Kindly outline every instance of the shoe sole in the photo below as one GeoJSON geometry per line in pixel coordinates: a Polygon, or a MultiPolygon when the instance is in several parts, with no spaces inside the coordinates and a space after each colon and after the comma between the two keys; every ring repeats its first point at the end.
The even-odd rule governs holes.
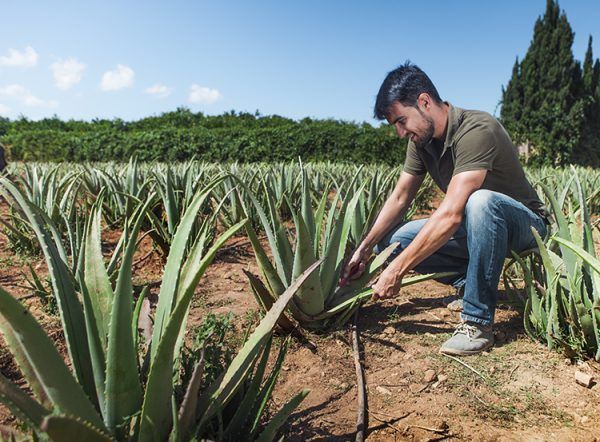
{"type": "Polygon", "coordinates": [[[477,355],[490,349],[494,346],[494,343],[492,343],[482,349],[474,351],[461,350],[447,349],[440,348],[439,353],[447,355],[456,356],[466,356],[477,355]]]}

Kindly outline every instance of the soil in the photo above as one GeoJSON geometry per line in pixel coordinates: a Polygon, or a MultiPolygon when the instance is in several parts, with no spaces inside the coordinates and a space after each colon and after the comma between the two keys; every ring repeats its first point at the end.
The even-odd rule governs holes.
{"type": "MultiPolygon", "coordinates": [[[[482,355],[454,360],[438,353],[439,346],[450,337],[459,317],[445,308],[453,289],[435,282],[427,282],[404,289],[396,299],[379,302],[368,302],[360,311],[359,325],[368,394],[368,441],[402,440],[428,441],[441,440],[508,441],[526,440],[547,441],[597,440],[600,434],[600,372],[597,364],[590,361],[577,363],[532,341],[525,335],[521,307],[502,301],[498,309],[495,329],[497,344],[492,350],[482,355]],[[576,370],[592,374],[597,381],[590,389],[575,383],[576,370]]],[[[293,341],[273,396],[273,409],[277,408],[302,389],[307,388],[312,391],[290,418],[283,431],[285,440],[296,441],[313,440],[354,441],[356,429],[357,389],[350,328],[324,334],[305,334],[314,347],[293,341]]],[[[233,312],[240,332],[249,319],[257,316],[258,308],[242,270],[247,269],[258,274],[251,247],[243,237],[232,238],[219,254],[200,282],[190,311],[189,326],[198,325],[209,312],[220,313],[233,312]]],[[[30,263],[42,277],[47,272],[43,258],[22,256],[11,252],[4,235],[0,235],[0,286],[24,302],[60,347],[64,345],[58,317],[49,313],[37,297],[31,295],[24,276],[30,263]]],[[[163,264],[146,237],[136,255],[135,277],[138,284],[161,281],[163,264]]],[[[5,346],[0,348],[0,368],[3,374],[23,387],[27,387],[5,346]]],[[[5,407],[0,407],[0,426],[14,429],[18,423],[5,407]]],[[[117,243],[119,232],[105,232],[107,252],[117,243]]],[[[159,284],[154,284],[151,293],[157,296],[159,284]]],[[[6,214],[6,204],[0,207],[0,217],[6,214]]]]}

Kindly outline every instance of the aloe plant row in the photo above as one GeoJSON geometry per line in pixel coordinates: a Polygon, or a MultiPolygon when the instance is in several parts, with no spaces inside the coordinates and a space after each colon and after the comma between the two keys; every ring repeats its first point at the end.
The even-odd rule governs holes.
{"type": "MultiPolygon", "coordinates": [[[[250,277],[250,282],[259,303],[264,309],[268,309],[297,277],[316,262],[320,262],[319,273],[315,273],[302,285],[289,305],[289,314],[304,328],[321,329],[342,324],[349,318],[361,302],[369,298],[372,292],[366,285],[391,254],[396,245],[389,247],[371,260],[367,269],[363,275],[344,288],[337,287],[345,257],[352,244],[352,229],[360,233],[366,228],[373,217],[373,212],[359,223],[356,218],[361,214],[360,205],[373,196],[376,200],[380,195],[365,195],[365,184],[356,185],[360,169],[349,179],[339,184],[333,200],[329,201],[330,185],[325,187],[318,199],[314,198],[305,168],[300,169],[301,194],[299,204],[288,203],[293,218],[294,232],[287,229],[277,209],[277,202],[265,183],[266,207],[261,204],[255,194],[241,183],[242,191],[247,193],[262,223],[273,260],[269,259],[267,252],[259,240],[257,233],[251,225],[246,224],[246,231],[252,245],[263,280],[250,277]]],[[[436,274],[419,276],[405,279],[404,286],[442,275],[436,274]]],[[[282,327],[290,328],[290,319],[286,315],[279,320],[282,327]]]]}
{"type": "MultiPolygon", "coordinates": [[[[600,361],[600,261],[596,256],[594,244],[592,222],[589,211],[589,196],[582,185],[577,170],[572,169],[571,177],[557,195],[554,190],[542,183],[541,186],[552,210],[555,222],[550,237],[545,241],[534,232],[538,247],[536,254],[526,258],[515,256],[515,260],[522,269],[527,297],[524,318],[526,331],[531,338],[545,343],[549,348],[561,350],[570,357],[592,357],[600,361]]],[[[509,287],[516,287],[516,284],[509,282],[509,287]]]]}
{"type": "Polygon", "coordinates": [[[271,342],[272,329],[294,292],[309,274],[301,275],[264,318],[225,372],[210,385],[202,387],[202,362],[199,361],[182,403],[175,403],[173,373],[176,366],[192,297],[200,278],[222,244],[245,225],[246,219],[226,230],[206,251],[207,230],[203,228],[188,247],[197,213],[207,204],[213,189],[222,181],[222,176],[197,191],[176,230],[165,269],[150,349],[145,357],[147,364],[139,364],[136,323],[140,308],[134,308],[132,265],[138,235],[153,197],[133,208],[130,220],[126,223],[118,252],[121,256],[114,288],[101,253],[101,214],[105,192],[101,191],[87,222],[77,265],[71,267],[56,227],[48,217],[8,180],[2,179],[0,183],[20,205],[34,229],[45,256],[57,300],[72,372],[41,327],[22,305],[4,290],[0,290],[0,328],[33,393],[31,397],[4,378],[0,378],[3,402],[41,436],[46,435],[55,440],[165,440],[186,440],[190,437],[203,437],[213,419],[223,420],[222,409],[235,398],[241,401],[239,410],[227,424],[221,436],[235,438],[239,434],[270,440],[284,419],[306,395],[306,391],[299,393],[262,430],[259,423],[281,363],[267,376],[265,369],[271,342]]]}

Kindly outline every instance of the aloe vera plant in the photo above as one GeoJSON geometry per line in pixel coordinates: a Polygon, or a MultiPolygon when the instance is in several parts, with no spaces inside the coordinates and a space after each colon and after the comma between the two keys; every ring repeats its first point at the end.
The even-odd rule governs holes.
{"type": "MultiPolygon", "coordinates": [[[[224,242],[245,225],[245,220],[225,231],[204,254],[205,235],[198,235],[188,254],[186,248],[197,213],[206,202],[213,188],[223,178],[219,178],[197,192],[178,226],[167,262],[147,367],[138,363],[136,322],[139,309],[134,307],[132,275],[132,261],[139,231],[148,209],[149,202],[134,208],[132,223],[126,223],[118,276],[113,288],[100,250],[102,194],[92,207],[76,272],[70,271],[56,228],[40,209],[25,198],[12,183],[2,180],[1,184],[21,203],[42,245],[57,299],[73,374],[43,330],[25,308],[8,293],[0,289],[0,329],[33,393],[33,398],[0,376],[0,399],[38,434],[56,440],[163,440],[170,437],[174,440],[187,440],[188,436],[201,437],[210,423],[246,384],[266,397],[278,372],[277,366],[263,383],[265,360],[268,356],[272,328],[297,287],[309,273],[299,279],[265,317],[224,373],[210,385],[204,387],[200,396],[201,361],[197,373],[187,387],[186,397],[180,405],[174,402],[173,377],[192,296],[200,278],[224,242]]],[[[265,406],[246,399],[244,410],[233,422],[228,434],[234,434],[248,427],[257,438],[274,430],[270,423],[264,430],[258,425],[265,406]]],[[[278,416],[287,415],[307,394],[304,390],[283,408],[278,416]]]]}
{"type": "MultiPolygon", "coordinates": [[[[364,184],[355,186],[359,170],[352,179],[339,186],[333,199],[329,202],[330,184],[325,187],[315,208],[305,168],[301,167],[301,197],[298,205],[288,200],[288,206],[292,213],[295,230],[295,247],[292,247],[291,232],[287,229],[276,208],[276,202],[271,193],[266,190],[267,208],[263,206],[249,189],[245,188],[261,220],[273,258],[272,263],[259,240],[256,232],[250,225],[246,225],[246,230],[252,245],[263,280],[250,277],[251,286],[260,305],[266,310],[304,270],[318,261],[323,260],[318,273],[314,273],[300,288],[289,306],[289,313],[301,325],[306,328],[319,329],[342,324],[349,318],[361,302],[369,298],[373,292],[366,285],[391,254],[396,245],[392,245],[372,259],[364,274],[344,288],[337,288],[346,253],[351,245],[351,230],[357,215],[359,202],[363,197],[364,184]],[[346,195],[342,201],[340,194],[346,195]]],[[[435,274],[406,278],[402,284],[409,285],[443,275],[435,274]]],[[[290,319],[286,315],[279,320],[282,327],[289,328],[290,319]]]]}
{"type": "Polygon", "coordinates": [[[534,232],[537,241],[539,258],[527,260],[515,255],[515,260],[519,265],[523,273],[527,297],[524,318],[526,331],[531,338],[545,343],[549,348],[560,349],[571,357],[592,357],[600,361],[600,262],[595,254],[591,220],[587,204],[589,200],[579,178],[577,170],[572,169],[572,174],[557,198],[549,186],[541,185],[550,204],[556,222],[552,234],[546,242],[534,232]]]}

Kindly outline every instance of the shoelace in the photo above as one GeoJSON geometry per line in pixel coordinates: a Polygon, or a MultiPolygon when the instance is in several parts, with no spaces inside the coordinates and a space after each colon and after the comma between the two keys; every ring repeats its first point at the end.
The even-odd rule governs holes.
{"type": "Polygon", "coordinates": [[[465,322],[464,322],[460,324],[459,324],[455,331],[453,335],[462,334],[466,335],[469,339],[472,339],[474,334],[478,331],[477,327],[476,327],[465,322]]]}

